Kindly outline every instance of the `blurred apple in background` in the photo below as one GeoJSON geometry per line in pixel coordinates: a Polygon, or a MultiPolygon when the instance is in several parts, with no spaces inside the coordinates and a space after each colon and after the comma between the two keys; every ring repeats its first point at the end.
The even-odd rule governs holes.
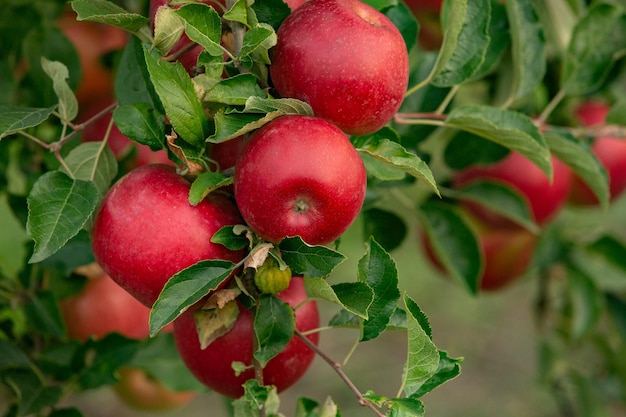
{"type": "MultiPolygon", "coordinates": [[[[591,146],[591,150],[604,167],[606,171],[609,182],[610,198],[612,200],[620,196],[626,187],[626,138],[621,138],[609,136],[601,136],[593,139],[591,146]]],[[[603,101],[591,100],[582,103],[575,111],[575,116],[582,125],[588,127],[604,125],[606,116],[609,110],[609,105],[603,101]]],[[[592,206],[598,204],[598,199],[588,186],[578,177],[574,175],[570,197],[570,202],[576,205],[592,206]]]]}

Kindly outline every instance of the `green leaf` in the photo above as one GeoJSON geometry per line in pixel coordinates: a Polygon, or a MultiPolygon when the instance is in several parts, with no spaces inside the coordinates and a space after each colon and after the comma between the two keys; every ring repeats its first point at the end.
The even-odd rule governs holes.
{"type": "Polygon", "coordinates": [[[59,307],[56,299],[50,291],[39,291],[25,306],[25,311],[31,327],[39,334],[48,336],[52,336],[58,339],[62,339],[65,335],[65,328],[59,307]]]}
{"type": "Polygon", "coordinates": [[[280,25],[287,16],[291,13],[291,9],[289,7],[283,0],[256,0],[251,6],[259,21],[269,24],[277,31],[280,25]]]}
{"type": "MultiPolygon", "coordinates": [[[[329,326],[333,327],[354,328],[361,328],[361,323],[359,317],[343,309],[330,319],[329,326]]],[[[387,325],[386,330],[396,330],[406,331],[407,326],[406,323],[406,312],[400,308],[396,308],[387,325]]]]}
{"type": "Polygon", "coordinates": [[[154,152],[163,149],[163,144],[165,136],[165,120],[163,114],[159,113],[153,106],[147,103],[137,103],[135,104],[121,105],[114,110],[113,115],[113,119],[120,132],[125,136],[136,142],[149,146],[154,152]]]}
{"type": "Polygon", "coordinates": [[[571,308],[571,315],[570,328],[571,336],[575,339],[580,339],[595,327],[601,315],[604,308],[604,298],[601,292],[590,277],[581,270],[569,264],[567,270],[569,301],[571,308]]]}
{"type": "Polygon", "coordinates": [[[242,47],[237,58],[241,61],[243,65],[249,68],[251,67],[253,63],[269,65],[271,63],[269,58],[268,51],[271,47],[275,46],[277,42],[277,37],[275,31],[271,26],[265,23],[260,23],[257,25],[249,29],[244,35],[242,47]]]}
{"type": "Polygon", "coordinates": [[[32,364],[27,355],[17,346],[12,341],[0,339],[0,370],[30,368],[32,364]]]}
{"type": "Polygon", "coordinates": [[[449,35],[449,27],[447,28],[443,48],[451,48],[450,50],[442,49],[443,56],[438,61],[436,67],[436,75],[432,80],[432,84],[441,87],[450,87],[460,84],[469,79],[480,69],[484,61],[490,41],[488,32],[491,10],[491,0],[452,1],[449,22],[461,20],[461,16],[456,16],[462,14],[462,24],[453,49],[449,35]]]}
{"type": "Polygon", "coordinates": [[[115,96],[121,106],[142,103],[146,103],[155,108],[157,112],[163,113],[163,108],[150,80],[150,75],[147,68],[142,43],[137,37],[131,37],[123,51],[115,74],[115,96]]]}
{"type": "Polygon", "coordinates": [[[548,177],[552,179],[552,168],[550,154],[544,138],[529,116],[519,112],[504,110],[487,106],[468,105],[455,108],[451,111],[446,120],[446,125],[476,134],[508,148],[517,151],[537,165],[548,177]]]}
{"type": "Polygon", "coordinates": [[[266,417],[277,417],[280,400],[275,386],[261,386],[255,378],[247,381],[243,384],[244,390],[244,395],[232,402],[234,415],[238,417],[261,417],[261,409],[264,409],[266,417]]]}
{"type": "Polygon", "coordinates": [[[235,226],[224,226],[214,233],[211,239],[211,242],[221,244],[229,249],[234,251],[243,249],[249,246],[250,242],[245,235],[236,234],[234,231],[235,226]]]}
{"type": "Polygon", "coordinates": [[[155,89],[162,102],[168,118],[177,133],[186,141],[193,145],[200,146],[204,144],[206,138],[209,134],[209,125],[202,104],[195,94],[194,87],[190,77],[180,62],[172,63],[161,60],[161,54],[156,50],[150,50],[149,45],[144,45],[144,54],[149,74],[155,89]]]}
{"type": "Polygon", "coordinates": [[[306,244],[300,237],[286,237],[279,244],[279,248],[284,262],[288,264],[294,274],[301,275],[312,278],[322,278],[328,276],[335,268],[347,258],[342,254],[323,246],[314,246],[306,244]]]}
{"type": "Polygon", "coordinates": [[[95,210],[99,202],[99,191],[93,182],[72,179],[65,174],[57,171],[52,171],[42,175],[35,183],[28,197],[28,210],[27,231],[35,242],[35,250],[28,263],[40,262],[57,251],[83,228],[95,210]]]}
{"type": "Polygon", "coordinates": [[[21,222],[15,215],[8,202],[6,194],[0,192],[0,230],[3,230],[0,234],[0,274],[10,278],[15,278],[20,271],[24,268],[24,261],[27,255],[27,250],[25,244],[30,240],[21,222]]]}
{"type": "Polygon", "coordinates": [[[49,415],[48,413],[48,417],[83,417],[83,415],[81,411],[77,408],[73,407],[70,407],[66,408],[55,408],[49,415]]]}
{"type": "Polygon", "coordinates": [[[405,295],[404,300],[407,312],[408,355],[403,378],[403,383],[404,391],[407,396],[411,396],[427,381],[435,374],[439,366],[439,352],[429,336],[418,320],[423,314],[416,303],[409,296],[405,295]]]}
{"type": "Polygon", "coordinates": [[[409,152],[399,144],[391,140],[384,136],[380,136],[378,132],[368,136],[352,137],[351,140],[357,151],[370,156],[393,167],[401,170],[421,180],[431,187],[433,191],[439,195],[439,191],[432,173],[428,165],[415,154],[409,152]]]}
{"type": "Polygon", "coordinates": [[[368,319],[364,321],[362,330],[361,341],[365,341],[373,339],[379,336],[386,328],[397,307],[398,300],[400,299],[400,293],[398,289],[398,276],[395,262],[391,256],[371,237],[368,242],[365,255],[359,260],[358,267],[358,275],[359,281],[366,283],[374,292],[374,298],[368,310],[368,319]]]}
{"type": "Polygon", "coordinates": [[[399,246],[405,239],[407,235],[407,228],[405,223],[401,217],[390,211],[377,208],[372,208],[362,211],[364,232],[363,233],[366,238],[373,237],[387,251],[391,251],[399,246]]]}
{"type": "Polygon", "coordinates": [[[178,13],[178,10],[171,7],[158,7],[154,16],[152,24],[154,28],[154,38],[152,44],[161,51],[165,53],[169,52],[172,48],[178,42],[185,31],[185,22],[178,13]]]}
{"type": "Polygon", "coordinates": [[[197,205],[211,192],[223,186],[232,184],[233,179],[218,172],[203,172],[192,183],[189,193],[189,201],[191,205],[197,205]]]}
{"type": "Polygon", "coordinates": [[[553,154],[560,160],[568,165],[576,175],[584,181],[594,193],[603,208],[608,208],[610,195],[607,173],[603,166],[588,146],[585,147],[578,139],[566,133],[552,131],[545,134],[545,138],[553,154]]]}
{"type": "Polygon", "coordinates": [[[84,357],[85,363],[81,364],[80,370],[76,376],[80,385],[84,389],[90,389],[97,388],[104,385],[111,385],[117,382],[116,372],[120,367],[128,364],[136,353],[139,347],[139,341],[128,339],[116,333],[112,333],[99,340],[90,340],[85,346],[84,357]]]}
{"type": "Polygon", "coordinates": [[[398,1],[397,3],[383,10],[383,13],[390,19],[400,32],[404,40],[407,50],[411,50],[412,47],[416,45],[419,28],[419,24],[409,7],[403,1],[398,1]]]}
{"type": "Polygon", "coordinates": [[[220,42],[222,32],[221,21],[217,11],[211,6],[204,4],[190,4],[180,8],[176,13],[185,21],[185,32],[190,39],[205,48],[208,53],[214,56],[221,56],[225,50],[221,47],[220,42]]]}
{"type": "Polygon", "coordinates": [[[135,367],[144,370],[147,374],[156,379],[170,389],[176,391],[199,390],[203,387],[193,376],[186,367],[178,352],[172,332],[166,333],[162,332],[153,337],[142,341],[137,352],[129,363],[129,366],[135,367]]]}
{"type": "Polygon", "coordinates": [[[606,78],[619,55],[626,51],[626,16],[621,8],[607,4],[599,4],[588,10],[587,14],[579,20],[574,29],[567,52],[565,62],[562,68],[562,89],[568,93],[581,95],[590,92],[598,87],[606,78]]]}
{"type": "Polygon", "coordinates": [[[625,126],[626,124],[626,98],[622,98],[613,105],[610,110],[606,117],[605,123],[609,124],[613,124],[625,126]]]}
{"type": "Polygon", "coordinates": [[[96,187],[101,199],[105,195],[117,173],[118,166],[116,161],[115,156],[109,147],[103,146],[102,142],[87,142],[79,145],[71,151],[65,159],[65,166],[59,170],[73,179],[92,182],[96,187]],[[65,168],[69,168],[69,173],[65,168]]]}
{"type": "Polygon", "coordinates": [[[225,112],[222,108],[214,115],[215,129],[215,133],[207,139],[213,143],[220,143],[237,137],[250,132],[262,126],[266,123],[282,115],[283,114],[277,111],[272,113],[264,114],[243,114],[239,112],[225,112]]]}
{"type": "Polygon", "coordinates": [[[254,356],[264,368],[268,361],[282,351],[292,338],[295,330],[295,317],[293,308],[291,306],[275,296],[261,293],[254,317],[254,330],[258,344],[258,348],[254,356]]]}
{"type": "Polygon", "coordinates": [[[482,274],[481,250],[475,234],[458,212],[451,207],[441,203],[426,203],[421,206],[419,211],[420,221],[423,226],[430,244],[436,256],[449,274],[460,283],[472,294],[478,294],[479,280],[482,274]]]}
{"type": "Polygon", "coordinates": [[[443,384],[457,377],[461,372],[461,364],[463,360],[462,358],[450,358],[446,351],[439,351],[439,364],[437,369],[433,375],[416,388],[412,395],[413,398],[419,398],[443,384]]]}
{"type": "Polygon", "coordinates": [[[132,33],[136,33],[145,28],[147,30],[148,18],[139,14],[131,13],[111,2],[106,0],[73,0],[71,3],[73,9],[77,14],[77,20],[81,21],[84,20],[103,23],[115,26],[126,30],[132,33]]]}
{"type": "Polygon", "coordinates": [[[368,319],[368,309],[373,300],[373,291],[368,285],[362,282],[351,282],[339,283],[331,286],[325,279],[305,277],[304,281],[307,295],[312,298],[320,299],[340,306],[344,309],[353,314],[364,319],[368,319]]]}
{"type": "Polygon", "coordinates": [[[510,26],[513,72],[513,81],[510,95],[512,99],[523,97],[532,91],[541,83],[546,72],[546,45],[544,32],[537,14],[530,0],[514,0],[505,2],[506,10],[510,26]]]}
{"type": "Polygon", "coordinates": [[[423,417],[425,412],[423,403],[419,400],[411,398],[396,398],[392,399],[388,402],[388,406],[390,411],[387,415],[390,417],[423,417]]]}
{"type": "Polygon", "coordinates": [[[510,44],[510,39],[509,22],[506,13],[505,7],[500,0],[490,0],[491,6],[491,13],[488,30],[488,36],[490,40],[482,65],[472,76],[472,80],[477,80],[492,72],[496,67],[510,44]]]}
{"type": "Polygon", "coordinates": [[[54,90],[59,100],[58,112],[63,121],[68,122],[73,121],[78,112],[78,102],[72,90],[68,84],[69,72],[66,66],[62,63],[54,61],[50,61],[43,56],[41,59],[41,64],[44,71],[52,80],[54,90]]]}
{"type": "Polygon", "coordinates": [[[444,151],[444,160],[447,166],[455,170],[462,170],[472,165],[486,165],[497,162],[506,156],[510,151],[506,148],[499,144],[469,132],[463,131],[459,131],[448,143],[444,151]]]}
{"type": "Polygon", "coordinates": [[[160,330],[175,319],[188,308],[210,292],[217,289],[234,271],[235,266],[232,262],[223,260],[204,260],[188,267],[172,276],[167,282],[153,306],[150,315],[150,333],[152,337],[160,330]]]}
{"type": "MultiPolygon", "coordinates": [[[[263,89],[261,89],[255,76],[251,74],[239,74],[231,77],[214,82],[207,88],[203,88],[202,101],[204,102],[217,103],[229,105],[246,105],[249,99],[256,97],[264,98],[266,94],[263,89]]],[[[201,83],[198,87],[205,87],[201,83]]],[[[265,111],[258,111],[260,113],[265,111]]]]}
{"type": "Polygon", "coordinates": [[[45,385],[39,376],[32,370],[21,369],[7,372],[2,375],[2,382],[13,392],[15,397],[19,401],[17,405],[17,416],[25,416],[37,414],[46,407],[53,406],[60,401],[63,391],[61,386],[49,386],[45,385]]]}
{"type": "Polygon", "coordinates": [[[311,107],[307,102],[292,98],[282,98],[278,99],[272,98],[266,98],[260,95],[252,95],[245,101],[244,113],[272,113],[278,111],[282,114],[298,114],[312,116],[314,115],[311,107]]]}
{"type": "Polygon", "coordinates": [[[240,23],[247,26],[248,24],[247,2],[244,0],[236,0],[233,4],[230,9],[226,11],[223,15],[224,19],[240,23]]]}
{"type": "Polygon", "coordinates": [[[528,203],[520,193],[514,189],[497,181],[480,180],[472,182],[465,186],[455,191],[454,196],[459,199],[477,203],[502,216],[524,227],[534,233],[539,233],[539,228],[532,218],[532,214],[528,203]]]}
{"type": "Polygon", "coordinates": [[[624,273],[626,273],[626,248],[620,241],[613,237],[608,235],[606,235],[599,238],[589,245],[588,248],[594,252],[602,256],[613,265],[619,268],[624,273]]]}
{"type": "Polygon", "coordinates": [[[0,105],[0,140],[3,138],[25,129],[37,126],[47,120],[54,110],[56,106],[45,108],[38,108],[18,106],[6,104],[0,105]]]}

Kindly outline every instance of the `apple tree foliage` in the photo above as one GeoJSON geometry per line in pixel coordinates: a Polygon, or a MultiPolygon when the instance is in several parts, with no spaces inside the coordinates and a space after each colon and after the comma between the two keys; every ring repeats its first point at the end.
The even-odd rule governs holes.
{"type": "MultiPolygon", "coordinates": [[[[440,15],[444,32],[439,50],[426,52],[415,42],[421,27],[402,0],[366,0],[397,24],[411,54],[410,86],[398,115],[388,126],[370,135],[350,138],[368,170],[368,196],[362,210],[363,253],[353,279],[340,282],[326,280],[345,259],[340,239],[333,247],[306,245],[299,237],[287,238],[268,249],[296,274],[305,276],[307,295],[337,310],[328,327],[360,329],[360,343],[383,336],[388,331],[405,331],[408,352],[394,392],[355,391],[359,401],[376,415],[423,416],[421,397],[461,373],[461,361],[435,346],[428,318],[400,284],[393,252],[407,237],[407,218],[418,218],[451,276],[473,296],[478,296],[483,265],[477,233],[458,211],[460,201],[474,201],[498,212],[540,236],[530,273],[538,284],[538,341],[542,353],[539,371],[561,407],[581,415],[602,415],[608,400],[626,400],[626,374],[623,363],[626,335],[626,235],[615,225],[593,230],[571,230],[572,214],[566,211],[547,225],[535,225],[524,198],[509,187],[491,184],[455,189],[449,183],[451,172],[502,158],[509,150],[521,153],[551,177],[551,154],[563,161],[594,191],[606,216],[611,214],[607,175],[587,143],[595,131],[574,126],[570,107],[590,95],[601,95],[613,103],[606,123],[623,137],[626,126],[626,5],[618,1],[447,0],[440,15]],[[599,357],[594,369],[583,367],[573,357],[589,349],[599,357]],[[390,197],[406,203],[400,210],[388,207],[390,197]]],[[[73,270],[93,262],[89,239],[92,217],[110,185],[125,172],[104,142],[80,143],[79,104],[74,94],[81,67],[72,44],[51,23],[64,11],[64,2],[8,0],[0,5],[0,206],[0,378],[11,398],[4,415],[80,416],[79,409],[54,407],[70,394],[114,383],[117,368],[131,364],[146,367],[173,389],[199,389],[177,358],[171,335],[156,333],[209,291],[218,287],[239,265],[219,260],[200,262],[172,276],[153,307],[149,326],[154,338],[139,342],[116,335],[83,343],[67,340],[57,301],[81,289],[73,270]]],[[[126,136],[155,150],[167,149],[171,159],[196,179],[188,199],[197,203],[211,190],[232,184],[230,173],[212,172],[206,158],[207,143],[221,143],[248,133],[283,114],[313,114],[306,102],[272,96],[268,91],[269,51],[276,42],[276,30],[290,11],[281,0],[232,0],[223,16],[207,6],[185,2],[152,34],[143,2],[111,2],[107,0],[71,0],[77,19],[114,25],[132,34],[126,48],[116,57],[114,122],[126,136]],[[204,49],[197,62],[204,70],[192,78],[180,63],[161,59],[174,40],[166,34],[183,32],[204,49]],[[225,24],[241,35],[233,52],[226,52],[219,42],[225,24]]],[[[255,356],[264,363],[285,345],[284,334],[294,334],[293,322],[279,319],[290,312],[271,310],[278,304],[267,301],[259,307],[256,332],[263,335],[255,356]]],[[[243,397],[233,402],[235,416],[279,415],[277,393],[251,379],[243,397]]],[[[248,238],[244,227],[223,228],[213,239],[233,249],[249,248],[251,255],[267,249],[267,243],[248,238]]],[[[294,416],[340,416],[339,407],[331,400],[322,404],[303,397],[294,416]]]]}

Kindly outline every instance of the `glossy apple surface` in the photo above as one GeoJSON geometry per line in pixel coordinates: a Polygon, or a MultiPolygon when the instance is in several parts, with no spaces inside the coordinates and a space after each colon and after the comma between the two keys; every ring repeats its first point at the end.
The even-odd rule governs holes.
{"type": "Polygon", "coordinates": [[[113,90],[114,76],[110,54],[124,49],[129,37],[128,33],[121,29],[107,24],[88,21],[77,21],[75,12],[65,12],[57,22],[61,30],[75,46],[80,60],[81,68],[81,77],[75,93],[81,108],[92,104],[102,99],[110,96],[113,90]]]}
{"type": "Polygon", "coordinates": [[[223,226],[243,223],[234,204],[223,195],[214,192],[196,206],[190,205],[188,198],[190,183],[170,166],[151,164],[134,169],[113,185],[105,197],[95,217],[92,233],[92,246],[95,258],[111,278],[145,305],[152,306],[168,279],[177,272],[202,260],[211,259],[222,259],[237,262],[244,256],[241,251],[234,252],[210,241],[213,234],[223,226]]]}
{"type": "MultiPolygon", "coordinates": [[[[454,187],[461,187],[477,180],[488,180],[497,182],[510,187],[517,191],[527,202],[534,220],[539,224],[544,224],[551,220],[560,210],[567,200],[571,185],[571,172],[568,166],[555,157],[551,158],[553,169],[553,179],[551,183],[548,178],[535,164],[517,152],[510,152],[508,156],[492,165],[484,166],[473,166],[456,174],[453,180],[454,187]]],[[[501,226],[510,223],[494,213],[490,212],[486,209],[473,204],[467,204],[468,208],[476,215],[488,223],[501,226]]]]}
{"type": "Polygon", "coordinates": [[[408,82],[408,55],[406,46],[400,32],[388,18],[373,8],[357,0],[310,0],[298,8],[285,19],[277,31],[277,44],[271,51],[270,75],[274,86],[281,96],[295,98],[308,102],[317,116],[331,121],[348,133],[354,135],[365,135],[377,131],[392,119],[404,98],[408,82]]]}
{"type": "MultiPolygon", "coordinates": [[[[605,169],[606,171],[609,183],[610,199],[613,200],[621,195],[626,188],[626,138],[620,138],[609,136],[601,136],[594,139],[591,146],[591,150],[605,169]]],[[[576,110],[576,115],[583,126],[596,126],[603,125],[609,110],[609,106],[605,103],[600,101],[587,101],[580,105],[576,110]]],[[[570,201],[576,205],[583,205],[590,206],[598,204],[598,199],[588,186],[577,176],[574,176],[570,198],[570,201]]]]}
{"type": "Polygon", "coordinates": [[[271,121],[253,134],[245,143],[235,167],[234,182],[235,197],[242,215],[248,225],[260,236],[271,242],[278,242],[286,236],[300,236],[306,242],[313,245],[329,243],[338,238],[352,223],[358,214],[363,203],[366,189],[366,171],[360,156],[344,133],[331,123],[316,117],[289,115],[271,121]]]}
{"type": "MultiPolygon", "coordinates": [[[[251,366],[254,345],[253,340],[253,318],[251,312],[240,305],[240,312],[234,325],[230,331],[207,346],[203,351],[200,347],[194,316],[194,308],[189,309],[174,321],[174,335],[177,347],[184,362],[195,377],[201,382],[222,395],[234,398],[240,397],[243,393],[242,383],[254,377],[254,371],[250,369],[236,377],[231,365],[234,360],[251,366]]],[[[271,359],[263,370],[263,379],[265,385],[275,385],[279,391],[285,390],[299,380],[307,370],[314,358],[314,352],[295,336],[278,355],[271,359]]],[[[316,301],[310,301],[298,308],[295,314],[297,330],[305,332],[319,327],[319,315],[316,301]]],[[[297,306],[307,298],[302,279],[294,277],[287,289],[277,295],[278,297],[293,307],[297,306]]],[[[318,332],[307,336],[313,343],[318,344],[318,332]]]]}

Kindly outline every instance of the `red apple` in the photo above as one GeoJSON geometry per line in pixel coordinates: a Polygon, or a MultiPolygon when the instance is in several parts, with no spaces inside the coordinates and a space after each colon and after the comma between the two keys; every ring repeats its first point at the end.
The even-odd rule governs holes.
{"type": "MultiPolygon", "coordinates": [[[[253,318],[251,312],[239,303],[239,314],[234,325],[229,332],[212,342],[203,350],[200,346],[194,313],[201,303],[192,307],[174,321],[174,335],[177,347],[184,362],[195,377],[210,388],[223,395],[235,398],[243,394],[242,384],[249,379],[254,378],[254,371],[250,369],[237,376],[231,366],[232,362],[236,361],[251,365],[254,350],[253,318]]],[[[315,353],[298,338],[293,337],[283,351],[269,361],[263,370],[263,379],[265,385],[275,385],[280,392],[292,385],[302,377],[314,358],[315,353]]],[[[295,313],[297,329],[303,332],[319,328],[319,315],[316,301],[309,301],[298,308],[295,313]]],[[[302,279],[294,277],[287,289],[277,295],[281,299],[293,307],[300,305],[307,298],[302,279]]],[[[318,333],[307,336],[313,343],[318,344],[318,333]]]]}
{"type": "Polygon", "coordinates": [[[81,108],[88,106],[104,98],[108,98],[112,94],[114,81],[114,74],[110,64],[106,62],[107,55],[123,49],[128,41],[128,33],[116,27],[100,23],[88,21],[76,21],[76,13],[68,11],[61,16],[57,23],[62,32],[67,36],[77,49],[81,65],[81,78],[75,93],[81,108]]]}
{"type": "Polygon", "coordinates": [[[216,163],[220,171],[226,170],[235,166],[237,158],[243,146],[244,140],[244,136],[240,136],[224,142],[211,144],[210,143],[208,151],[208,157],[216,163]]]}
{"type": "Polygon", "coordinates": [[[188,202],[190,183],[170,166],[151,164],[134,169],[113,185],[103,200],[95,217],[92,233],[92,247],[96,260],[116,282],[145,305],[152,306],[168,279],[177,272],[202,260],[221,259],[237,262],[243,258],[243,251],[230,251],[223,246],[210,241],[213,234],[223,226],[243,223],[234,203],[220,193],[212,193],[195,207],[188,202]]]}
{"type": "MultiPolygon", "coordinates": [[[[548,222],[559,212],[567,200],[571,184],[571,172],[568,166],[553,156],[551,159],[553,168],[553,179],[551,183],[548,178],[535,164],[517,152],[511,152],[508,156],[492,165],[485,166],[473,166],[456,174],[453,179],[454,187],[461,187],[477,180],[488,180],[497,182],[510,187],[520,193],[523,199],[527,202],[534,220],[540,225],[548,222]]],[[[491,224],[502,226],[509,223],[500,216],[477,205],[469,203],[465,205],[477,216],[491,224]]]]}
{"type": "Polygon", "coordinates": [[[92,337],[99,339],[111,333],[119,333],[129,338],[141,340],[149,337],[149,329],[148,325],[150,309],[135,299],[106,275],[100,275],[99,277],[88,279],[83,290],[79,294],[61,300],[60,306],[68,337],[75,340],[84,341],[92,337]]]}
{"type": "MultiPolygon", "coordinates": [[[[622,194],[626,187],[626,138],[620,138],[608,136],[602,136],[594,139],[591,148],[592,151],[606,170],[609,183],[610,199],[613,200],[622,194]]],[[[609,110],[609,106],[605,103],[600,101],[588,101],[580,105],[576,110],[576,116],[584,126],[596,126],[604,124],[606,116],[609,110]]],[[[574,176],[570,197],[570,201],[577,205],[598,205],[598,199],[588,186],[578,176],[574,176]]]]}
{"type": "Polygon", "coordinates": [[[277,44],[271,51],[270,75],[274,86],[281,96],[300,99],[310,104],[316,116],[329,120],[351,135],[366,135],[377,131],[391,120],[402,103],[408,82],[408,52],[401,33],[388,18],[373,8],[357,0],[310,0],[298,8],[285,19],[277,31],[277,44]]]}
{"type": "Polygon", "coordinates": [[[352,223],[358,214],[363,203],[366,189],[366,171],[360,156],[344,133],[334,125],[320,118],[296,115],[286,115],[273,120],[254,133],[245,143],[235,166],[234,182],[235,198],[245,221],[258,235],[271,242],[278,242],[286,236],[299,236],[306,242],[313,245],[329,243],[338,238],[352,223]]]}

